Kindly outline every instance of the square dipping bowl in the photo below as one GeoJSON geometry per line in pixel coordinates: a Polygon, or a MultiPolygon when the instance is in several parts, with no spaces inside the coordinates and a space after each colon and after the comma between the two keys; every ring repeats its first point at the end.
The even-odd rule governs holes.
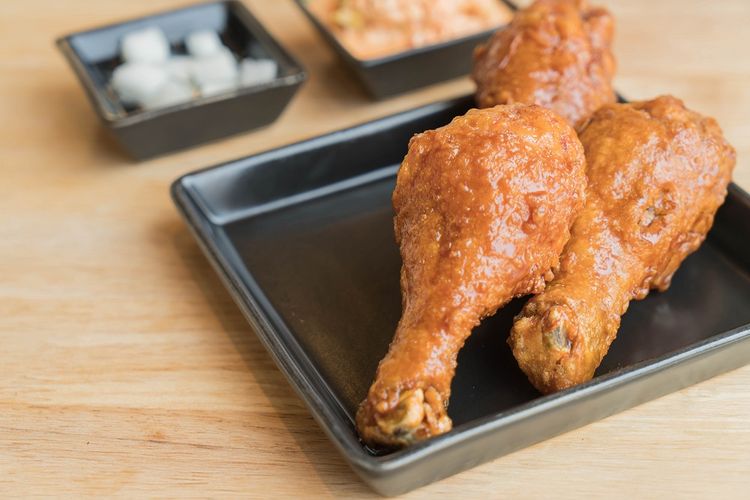
{"type": "MultiPolygon", "coordinates": [[[[459,38],[395,53],[387,56],[370,59],[361,59],[356,57],[345,47],[334,33],[308,7],[309,0],[294,0],[321,34],[334,49],[345,65],[363,86],[371,97],[379,100],[437,83],[470,74],[475,47],[488,40],[495,31],[504,25],[459,38]]],[[[513,13],[518,9],[509,1],[497,0],[497,2],[513,13]]]]}
{"type": "Polygon", "coordinates": [[[99,28],[70,34],[57,40],[58,46],[74,70],[99,118],[131,155],[137,159],[144,159],[196,145],[270,124],[277,119],[306,78],[305,70],[264,28],[242,3],[231,0],[194,5],[99,28]],[[157,27],[164,32],[170,43],[173,55],[185,54],[184,41],[187,35],[196,30],[209,29],[217,32],[225,45],[240,59],[248,57],[273,59],[279,65],[275,80],[254,86],[242,87],[220,94],[196,98],[173,106],[148,110],[124,106],[110,85],[111,76],[115,68],[123,62],[120,55],[120,41],[125,34],[149,27],[157,27]]]}

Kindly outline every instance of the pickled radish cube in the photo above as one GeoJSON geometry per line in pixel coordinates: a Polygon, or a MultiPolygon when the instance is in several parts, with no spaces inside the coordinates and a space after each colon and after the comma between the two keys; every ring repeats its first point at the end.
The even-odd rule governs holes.
{"type": "Polygon", "coordinates": [[[173,56],[166,61],[166,70],[171,80],[180,81],[180,82],[189,83],[191,79],[191,66],[193,62],[193,58],[188,56],[173,56]]]}
{"type": "Polygon", "coordinates": [[[272,81],[276,78],[278,71],[278,66],[276,62],[270,59],[245,59],[241,62],[239,71],[240,75],[239,80],[241,86],[251,86],[258,85],[272,81]]]}
{"type": "Polygon", "coordinates": [[[154,65],[150,64],[129,62],[119,66],[114,70],[111,81],[112,87],[122,101],[128,104],[140,104],[158,92],[161,87],[167,82],[168,78],[167,72],[163,66],[154,65]]]}
{"type": "Polygon", "coordinates": [[[142,101],[142,106],[147,109],[152,109],[166,107],[175,105],[190,101],[193,97],[193,90],[189,82],[182,82],[173,80],[169,80],[154,94],[142,101]]]}
{"type": "Polygon", "coordinates": [[[237,63],[235,57],[228,49],[224,48],[218,52],[204,57],[194,58],[190,66],[191,78],[198,87],[204,86],[207,82],[236,82],[238,73],[237,63]]]}
{"type": "Polygon", "coordinates": [[[185,42],[188,52],[195,57],[203,57],[218,53],[224,48],[225,48],[216,32],[211,30],[201,30],[190,33],[187,37],[185,42]]]}
{"type": "Polygon", "coordinates": [[[235,80],[216,80],[214,81],[205,81],[198,85],[200,94],[205,97],[212,96],[233,91],[237,88],[235,80]]]}
{"type": "Polygon", "coordinates": [[[166,61],[170,54],[170,48],[168,40],[162,31],[155,27],[151,27],[129,33],[124,36],[121,41],[121,54],[123,59],[128,62],[157,63],[161,63],[166,61]]]}

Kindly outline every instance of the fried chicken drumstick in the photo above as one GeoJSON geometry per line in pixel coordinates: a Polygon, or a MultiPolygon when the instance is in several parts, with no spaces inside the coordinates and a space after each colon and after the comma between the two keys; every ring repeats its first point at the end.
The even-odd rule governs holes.
{"type": "Polygon", "coordinates": [[[616,66],[610,47],[613,38],[614,22],[608,11],[602,8],[588,7],[583,0],[539,0],[517,12],[511,24],[495,33],[487,43],[477,48],[472,76],[477,86],[476,100],[480,107],[489,107],[499,104],[520,103],[541,105],[555,111],[577,127],[602,105],[616,101],[611,82],[616,66]]]}
{"type": "Polygon", "coordinates": [[[447,407],[459,349],[482,318],[490,315],[514,297],[541,291],[566,242],[573,219],[582,206],[585,187],[585,160],[582,147],[573,128],[557,115],[539,106],[511,105],[471,111],[443,127],[413,136],[399,172],[393,198],[396,237],[401,253],[402,317],[388,352],[378,368],[375,380],[359,409],[356,421],[361,438],[373,445],[401,446],[448,431],[452,426],[447,407]]]}
{"type": "Polygon", "coordinates": [[[666,290],[674,273],[685,257],[698,248],[712,224],[715,213],[724,200],[735,161],[735,151],[725,140],[717,123],[685,108],[682,102],[672,97],[661,97],[651,101],[603,106],[579,135],[586,153],[588,183],[585,206],[575,222],[554,278],[542,293],[530,300],[516,319],[509,341],[516,359],[535,387],[545,394],[590,380],[616,335],[622,317],[632,299],[644,299],[651,289],[666,290]]]}

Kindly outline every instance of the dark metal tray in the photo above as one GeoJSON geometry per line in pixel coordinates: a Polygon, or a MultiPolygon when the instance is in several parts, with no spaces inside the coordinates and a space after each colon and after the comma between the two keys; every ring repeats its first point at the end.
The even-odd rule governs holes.
{"type": "Polygon", "coordinates": [[[750,196],[733,184],[706,243],[679,270],[669,291],[630,305],[617,339],[591,383],[542,398],[520,372],[505,341],[513,317],[524,302],[516,300],[495,316],[482,322],[461,352],[449,410],[455,426],[450,433],[387,455],[362,446],[352,423],[357,405],[366,393],[378,363],[386,351],[400,314],[399,255],[393,236],[391,198],[395,173],[412,134],[444,124],[473,105],[470,96],[432,105],[184,176],[172,185],[173,198],[212,263],[278,365],[328,435],[359,475],[380,494],[399,494],[750,362],[750,196]]]}

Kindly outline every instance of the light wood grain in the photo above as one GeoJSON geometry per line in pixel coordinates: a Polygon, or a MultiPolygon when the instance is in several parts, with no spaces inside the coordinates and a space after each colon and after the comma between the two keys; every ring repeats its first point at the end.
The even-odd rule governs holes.
{"type": "MultiPolygon", "coordinates": [[[[53,46],[53,38],[71,31],[180,5],[180,1],[3,0],[0,4],[0,337],[0,492],[3,496],[56,495],[75,497],[91,495],[202,497],[334,496],[365,497],[373,495],[347,467],[273,364],[208,265],[175,212],[168,195],[169,182],[185,172],[472,90],[468,80],[449,82],[380,103],[369,102],[290,0],[255,0],[246,2],[309,70],[312,77],[280,120],[269,128],[140,164],[127,161],[102,131],[71,72],[53,46]]],[[[410,497],[653,497],[746,497],[750,478],[750,366],[668,396],[414,492],[410,497]]],[[[618,89],[631,98],[646,98],[663,93],[676,93],[692,108],[716,116],[739,153],[735,180],[750,189],[750,1],[705,2],[698,0],[604,0],[617,16],[618,89]]]]}

